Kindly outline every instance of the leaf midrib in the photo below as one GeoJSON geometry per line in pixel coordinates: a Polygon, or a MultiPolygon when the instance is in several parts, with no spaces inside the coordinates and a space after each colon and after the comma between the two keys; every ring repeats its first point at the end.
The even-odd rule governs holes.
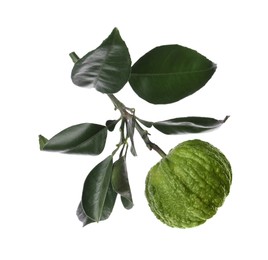
{"type": "Polygon", "coordinates": [[[214,65],[207,69],[206,69],[191,71],[176,72],[162,73],[131,73],[131,76],[139,77],[139,76],[156,77],[160,77],[173,75],[177,75],[192,74],[196,74],[201,73],[212,70],[216,69],[216,65],[214,65]]]}

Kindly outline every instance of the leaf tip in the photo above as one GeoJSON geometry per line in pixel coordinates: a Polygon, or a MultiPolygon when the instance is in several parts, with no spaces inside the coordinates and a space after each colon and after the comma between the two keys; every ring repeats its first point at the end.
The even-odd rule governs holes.
{"type": "Polygon", "coordinates": [[[48,139],[41,135],[39,135],[39,144],[40,150],[43,150],[45,145],[46,145],[46,144],[48,140],[48,139]]]}
{"type": "Polygon", "coordinates": [[[114,27],[113,32],[119,33],[119,29],[116,27],[114,27]]]}
{"type": "Polygon", "coordinates": [[[230,116],[231,115],[227,115],[223,120],[223,123],[225,123],[228,119],[230,116]]]}

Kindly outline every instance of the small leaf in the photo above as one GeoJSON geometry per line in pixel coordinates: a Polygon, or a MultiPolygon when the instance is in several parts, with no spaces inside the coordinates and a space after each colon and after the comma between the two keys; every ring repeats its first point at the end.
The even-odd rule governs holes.
{"type": "MultiPolygon", "coordinates": [[[[104,214],[107,214],[107,209],[105,208],[105,204],[110,184],[111,176],[112,175],[113,157],[110,155],[96,166],[92,170],[87,177],[84,184],[82,196],[82,206],[87,217],[88,217],[94,221],[99,222],[104,214]]],[[[111,207],[111,202],[110,197],[108,203],[111,207]]]]}
{"type": "Polygon", "coordinates": [[[132,67],[131,77],[129,81],[131,86],[138,96],[147,101],[154,104],[166,104],[175,102],[192,94],[204,86],[214,73],[216,69],[216,65],[201,54],[191,49],[178,45],[165,45],[154,48],[139,59],[132,67]]]}
{"type": "Polygon", "coordinates": [[[71,76],[74,84],[81,87],[95,88],[97,91],[108,94],[117,92],[126,84],[128,80],[130,75],[131,65],[131,61],[129,52],[127,47],[124,41],[123,41],[117,28],[115,28],[106,40],[104,40],[100,46],[87,54],[82,58],[77,61],[74,65],[71,76]]]}
{"type": "Polygon", "coordinates": [[[127,170],[126,163],[126,157],[122,156],[114,163],[113,167],[112,176],[111,180],[112,186],[116,193],[120,194],[123,206],[127,209],[131,209],[133,206],[133,204],[131,192],[129,183],[127,170]]]}
{"type": "Polygon", "coordinates": [[[211,130],[216,128],[222,125],[229,117],[230,116],[226,116],[223,120],[217,120],[213,118],[203,117],[190,117],[176,118],[168,120],[153,123],[153,126],[158,130],[165,134],[175,134],[194,133],[198,133],[211,130]]]}
{"type": "MultiPolygon", "coordinates": [[[[100,220],[101,221],[108,219],[112,211],[116,200],[117,194],[113,189],[111,183],[110,183],[106,196],[103,208],[102,214],[100,220]]],[[[87,216],[83,208],[82,203],[81,201],[80,203],[77,210],[77,216],[80,221],[83,222],[83,226],[85,226],[88,224],[96,222],[87,216]]]]}
{"type": "Polygon", "coordinates": [[[105,145],[107,134],[107,128],[101,125],[89,123],[85,123],[81,124],[75,125],[65,129],[57,134],[49,140],[41,136],[39,137],[40,149],[46,151],[54,151],[66,153],[85,154],[96,155],[100,154],[103,150],[105,145]]]}
{"type": "Polygon", "coordinates": [[[116,125],[120,120],[120,119],[116,120],[107,120],[106,122],[106,126],[109,131],[113,131],[116,125]]]}

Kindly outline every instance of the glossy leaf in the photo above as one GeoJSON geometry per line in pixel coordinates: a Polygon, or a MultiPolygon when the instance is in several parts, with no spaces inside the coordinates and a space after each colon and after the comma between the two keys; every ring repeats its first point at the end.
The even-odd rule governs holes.
{"type": "Polygon", "coordinates": [[[165,45],[154,48],[139,59],[132,67],[131,77],[129,81],[131,86],[138,96],[147,101],[154,104],[166,104],[175,102],[192,94],[204,86],[214,73],[216,69],[216,65],[201,54],[191,49],[178,45],[165,45]]]}
{"type": "Polygon", "coordinates": [[[57,134],[49,140],[44,137],[40,135],[39,137],[40,149],[46,151],[54,151],[66,153],[82,154],[99,155],[103,150],[105,145],[107,134],[107,129],[105,126],[96,124],[88,123],[81,124],[75,125],[65,129],[57,134]]]}
{"type": "Polygon", "coordinates": [[[228,118],[228,116],[227,116],[222,120],[217,120],[213,118],[203,117],[190,117],[176,118],[159,122],[153,123],[153,126],[158,130],[165,134],[177,134],[194,133],[198,133],[211,130],[216,128],[222,125],[228,118]]]}
{"type": "MultiPolygon", "coordinates": [[[[110,215],[111,214],[116,200],[117,194],[113,189],[111,183],[110,183],[106,196],[103,208],[102,214],[100,220],[101,221],[108,219],[110,215]]],[[[83,226],[85,226],[88,224],[96,222],[87,216],[83,208],[82,203],[83,202],[80,202],[77,211],[77,216],[80,221],[83,222],[83,226]]]]}
{"type": "Polygon", "coordinates": [[[71,75],[73,83],[81,87],[85,87],[94,88],[98,91],[104,93],[113,93],[117,92],[126,84],[128,80],[130,75],[131,65],[131,61],[129,52],[127,47],[124,41],[123,41],[117,28],[115,28],[106,40],[104,40],[100,46],[87,54],[82,58],[77,61],[74,66],[71,75]]]}
{"type": "Polygon", "coordinates": [[[112,172],[113,161],[113,157],[109,156],[104,160],[94,167],[87,177],[84,184],[82,196],[82,207],[86,216],[94,221],[99,222],[104,214],[108,216],[112,209],[115,202],[107,196],[110,184],[112,172]],[[108,210],[105,202],[108,203],[108,210]]]}
{"type": "Polygon", "coordinates": [[[112,186],[116,193],[120,194],[123,206],[127,209],[131,209],[133,206],[132,196],[131,192],[128,178],[128,174],[126,164],[126,157],[122,156],[114,163],[113,167],[112,176],[111,180],[112,186]]]}

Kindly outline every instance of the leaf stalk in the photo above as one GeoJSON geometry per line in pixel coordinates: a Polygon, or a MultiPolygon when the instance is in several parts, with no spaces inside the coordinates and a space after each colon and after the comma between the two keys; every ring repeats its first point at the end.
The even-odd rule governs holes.
{"type": "MultiPolygon", "coordinates": [[[[144,141],[149,150],[153,150],[157,152],[161,157],[165,157],[167,155],[166,154],[159,146],[152,142],[150,140],[148,136],[149,135],[147,131],[142,128],[137,121],[135,115],[134,116],[135,111],[136,110],[132,108],[128,108],[112,94],[107,94],[113,103],[115,107],[115,108],[119,110],[121,114],[122,122],[127,122],[135,120],[134,121],[134,126],[135,128],[139,133],[141,137],[144,141]],[[129,111],[133,114],[131,114],[127,111],[129,111]]],[[[133,134],[135,133],[132,133],[130,137],[132,140],[130,141],[133,141],[133,134]]],[[[121,139],[122,141],[122,136],[121,139]]]]}

